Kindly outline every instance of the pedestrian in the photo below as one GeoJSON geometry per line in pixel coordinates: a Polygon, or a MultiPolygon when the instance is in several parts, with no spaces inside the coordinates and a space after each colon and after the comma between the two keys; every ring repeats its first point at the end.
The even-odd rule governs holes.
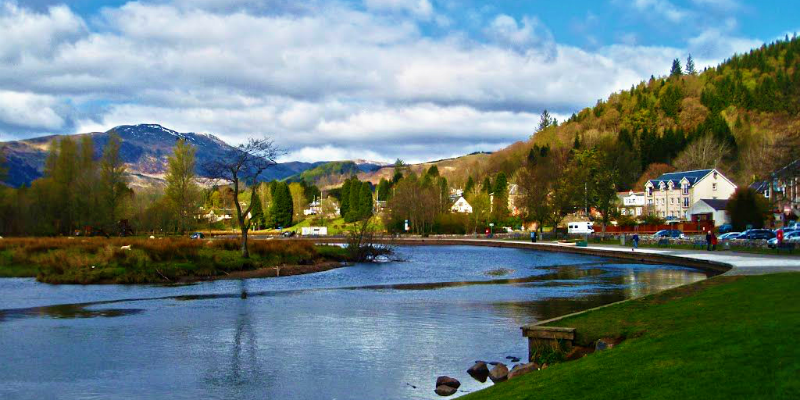
{"type": "Polygon", "coordinates": [[[711,239],[710,237],[712,247],[712,251],[715,251],[718,241],[716,234],[713,231],[711,234],[711,239]]]}
{"type": "Polygon", "coordinates": [[[638,248],[639,238],[638,233],[634,233],[632,240],[633,248],[634,249],[638,248]]]}
{"type": "Polygon", "coordinates": [[[708,231],[706,231],[706,237],[707,251],[710,251],[712,243],[711,244],[712,236],[710,230],[708,231]]]}
{"type": "Polygon", "coordinates": [[[531,242],[535,243],[537,239],[537,234],[535,230],[533,232],[532,230],[530,234],[531,242]]]}

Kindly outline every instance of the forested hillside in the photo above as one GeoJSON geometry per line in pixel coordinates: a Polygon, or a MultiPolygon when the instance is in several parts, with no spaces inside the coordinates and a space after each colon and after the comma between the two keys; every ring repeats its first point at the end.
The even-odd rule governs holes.
{"type": "Polygon", "coordinates": [[[695,169],[717,167],[733,177],[738,184],[748,184],[792,160],[800,141],[800,39],[787,37],[741,55],[735,55],[718,66],[698,72],[690,58],[684,62],[675,59],[670,76],[652,78],[626,90],[612,94],[607,98],[559,123],[545,112],[539,125],[529,141],[516,143],[492,155],[474,179],[478,180],[501,171],[513,176],[529,156],[534,145],[554,148],[600,148],[612,153],[612,158],[618,159],[621,175],[618,182],[619,189],[640,188],[642,174],[646,172],[645,177],[675,169],[695,169]]]}

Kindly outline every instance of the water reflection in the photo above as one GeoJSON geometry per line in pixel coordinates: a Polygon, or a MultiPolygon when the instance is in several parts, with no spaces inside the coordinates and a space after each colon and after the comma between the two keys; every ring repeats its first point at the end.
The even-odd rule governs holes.
{"type": "Polygon", "coordinates": [[[507,362],[506,356],[524,357],[528,349],[518,330],[521,325],[657,291],[705,278],[704,273],[676,267],[619,263],[595,257],[541,253],[523,250],[455,246],[451,247],[400,248],[401,256],[409,262],[354,266],[310,275],[273,279],[205,283],[188,287],[53,287],[29,281],[0,281],[0,298],[8,299],[17,307],[0,311],[0,343],[5,361],[0,367],[0,398],[75,398],[98,397],[155,398],[434,399],[433,380],[439,375],[451,375],[462,381],[462,393],[492,384],[477,382],[465,373],[475,360],[507,362]],[[42,298],[59,299],[63,304],[42,305],[42,298]],[[71,303],[65,293],[81,295],[71,303]],[[502,277],[488,272],[503,269],[502,277]]]}

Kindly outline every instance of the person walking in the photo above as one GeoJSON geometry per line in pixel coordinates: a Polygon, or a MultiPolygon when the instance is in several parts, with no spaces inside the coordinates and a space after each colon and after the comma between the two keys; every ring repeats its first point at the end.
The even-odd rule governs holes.
{"type": "Polygon", "coordinates": [[[706,236],[705,236],[707,247],[707,251],[710,251],[712,242],[711,244],[712,235],[710,230],[708,231],[706,231],[706,236]]]}
{"type": "Polygon", "coordinates": [[[716,251],[716,248],[718,241],[716,234],[713,232],[711,232],[711,236],[710,241],[711,241],[712,251],[716,251]]]}
{"type": "Polygon", "coordinates": [[[634,233],[632,240],[633,248],[632,250],[638,248],[639,238],[638,233],[634,233]]]}

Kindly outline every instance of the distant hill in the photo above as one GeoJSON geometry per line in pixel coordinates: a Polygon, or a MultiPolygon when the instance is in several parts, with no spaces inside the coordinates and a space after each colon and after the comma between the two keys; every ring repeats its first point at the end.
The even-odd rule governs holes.
{"type": "Polygon", "coordinates": [[[296,182],[303,181],[324,186],[337,183],[353,175],[373,172],[387,165],[380,162],[361,160],[353,161],[333,161],[320,163],[312,168],[284,179],[289,182],[296,182]]]}
{"type": "MultiPolygon", "coordinates": [[[[213,135],[202,133],[180,133],[157,124],[121,125],[105,132],[96,132],[72,135],[77,140],[86,135],[92,136],[96,157],[100,156],[111,132],[116,132],[122,140],[120,152],[123,160],[126,164],[134,186],[148,186],[162,184],[167,165],[167,158],[171,153],[177,139],[184,139],[196,147],[197,166],[232,151],[232,147],[213,135]]],[[[45,162],[51,142],[62,137],[61,134],[30,139],[0,143],[5,149],[9,171],[8,185],[15,186],[25,185],[42,176],[45,162]]],[[[264,180],[280,180],[317,166],[322,163],[288,162],[278,164],[268,169],[263,176],[264,180]]],[[[202,172],[198,167],[198,174],[202,172]]]]}

